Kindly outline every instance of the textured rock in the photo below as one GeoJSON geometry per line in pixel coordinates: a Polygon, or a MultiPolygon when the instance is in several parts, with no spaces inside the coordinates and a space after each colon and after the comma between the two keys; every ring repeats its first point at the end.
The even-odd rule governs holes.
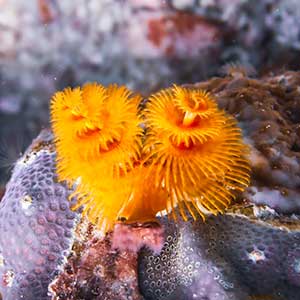
{"type": "Polygon", "coordinates": [[[74,251],[70,255],[62,273],[54,280],[50,287],[53,294],[53,300],[85,299],[88,300],[116,299],[121,300],[144,300],[139,291],[137,275],[137,252],[129,251],[119,251],[112,246],[112,237],[111,233],[103,237],[97,237],[97,233],[93,231],[92,227],[88,227],[86,232],[79,233],[73,247],[74,251]]]}
{"type": "Polygon", "coordinates": [[[220,107],[236,117],[243,131],[245,142],[249,144],[251,148],[250,158],[252,170],[252,184],[243,197],[251,202],[268,205],[280,212],[291,213],[300,213],[300,93],[299,89],[300,81],[300,72],[287,72],[277,76],[265,77],[259,80],[247,77],[241,73],[231,73],[235,76],[228,76],[224,78],[216,78],[194,85],[210,91],[218,100],[220,107]]]}
{"type": "Polygon", "coordinates": [[[58,272],[70,250],[73,238],[73,230],[76,223],[76,213],[70,210],[71,203],[67,200],[70,190],[63,184],[57,182],[55,171],[55,153],[50,143],[51,135],[48,131],[43,131],[27,151],[22,158],[17,161],[11,178],[6,188],[6,192],[0,204],[0,255],[1,259],[0,270],[0,292],[5,300],[11,300],[22,299],[26,300],[39,299],[49,299],[48,292],[48,286],[50,282],[58,272]]]}

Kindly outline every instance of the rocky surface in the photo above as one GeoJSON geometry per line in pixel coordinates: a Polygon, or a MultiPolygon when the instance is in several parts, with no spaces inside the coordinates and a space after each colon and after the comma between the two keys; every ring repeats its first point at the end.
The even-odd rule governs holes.
{"type": "Polygon", "coordinates": [[[138,285],[137,262],[137,252],[124,250],[120,251],[113,247],[112,242],[112,235],[109,234],[105,237],[97,237],[90,227],[84,237],[78,238],[74,243],[72,255],[70,255],[62,273],[51,284],[50,289],[53,295],[52,300],[82,299],[99,300],[97,299],[143,300],[144,298],[140,293],[138,285]]]}
{"type": "Polygon", "coordinates": [[[252,183],[247,192],[243,196],[251,202],[268,205],[279,212],[292,213],[300,213],[300,207],[300,92],[299,88],[300,82],[300,72],[286,72],[276,76],[264,77],[259,80],[246,76],[237,70],[235,74],[231,69],[231,75],[224,78],[216,78],[194,85],[208,90],[216,97],[221,107],[236,117],[243,131],[245,142],[249,144],[251,148],[250,160],[252,169],[252,183]]]}

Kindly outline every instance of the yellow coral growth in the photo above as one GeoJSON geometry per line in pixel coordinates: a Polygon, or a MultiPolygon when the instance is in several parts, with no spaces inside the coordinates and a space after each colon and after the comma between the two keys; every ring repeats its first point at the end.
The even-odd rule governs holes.
{"type": "Polygon", "coordinates": [[[160,91],[150,97],[145,111],[139,114],[138,107],[141,97],[132,93],[124,86],[111,85],[107,87],[94,83],[73,89],[69,88],[55,94],[51,103],[51,112],[52,124],[57,150],[57,171],[60,179],[76,185],[76,189],[73,195],[77,197],[77,203],[74,208],[84,206],[83,212],[90,221],[107,232],[120,219],[130,222],[144,222],[154,219],[158,212],[166,211],[174,213],[176,207],[183,218],[187,220],[187,212],[196,219],[199,214],[203,219],[208,211],[214,214],[223,212],[235,197],[234,190],[243,191],[249,183],[249,165],[246,156],[248,148],[243,144],[241,133],[234,119],[220,110],[211,95],[204,90],[183,88],[178,86],[160,91]],[[142,113],[147,133],[145,137],[140,126],[142,113]]]}
{"type": "Polygon", "coordinates": [[[155,185],[165,187],[169,194],[170,198],[168,209],[173,211],[174,207],[178,206],[182,217],[186,219],[186,209],[196,218],[195,210],[204,218],[203,211],[207,210],[215,214],[224,211],[234,197],[233,190],[242,191],[249,183],[249,164],[245,156],[248,149],[242,142],[241,132],[234,119],[218,109],[217,105],[210,95],[204,91],[197,89],[188,89],[175,86],[171,89],[163,90],[150,97],[145,113],[148,129],[148,136],[145,147],[148,157],[151,162],[151,168],[156,175],[155,185]]]}

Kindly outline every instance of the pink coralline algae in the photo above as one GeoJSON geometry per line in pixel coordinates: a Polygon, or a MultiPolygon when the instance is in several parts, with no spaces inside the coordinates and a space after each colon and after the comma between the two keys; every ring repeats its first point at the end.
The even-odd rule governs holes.
{"type": "Polygon", "coordinates": [[[159,226],[154,226],[150,223],[148,229],[146,225],[140,226],[128,226],[120,224],[116,224],[113,232],[112,241],[112,249],[118,249],[124,251],[129,251],[137,253],[141,248],[146,247],[152,249],[155,253],[159,253],[162,249],[164,236],[163,235],[163,229],[159,226]]]}
{"type": "Polygon", "coordinates": [[[128,48],[131,53],[138,57],[157,58],[163,57],[172,58],[179,58],[184,59],[197,57],[201,54],[208,54],[209,50],[213,50],[217,53],[222,38],[219,27],[216,23],[210,22],[201,17],[196,15],[179,12],[160,13],[154,12],[144,12],[139,15],[136,21],[132,21],[126,33],[128,48]],[[138,22],[146,24],[146,26],[138,26],[138,22]]]}

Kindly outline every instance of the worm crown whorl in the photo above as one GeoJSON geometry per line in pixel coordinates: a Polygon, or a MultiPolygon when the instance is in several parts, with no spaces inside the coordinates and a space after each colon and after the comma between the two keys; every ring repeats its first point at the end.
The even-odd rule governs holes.
{"type": "Polygon", "coordinates": [[[171,89],[163,90],[151,96],[145,112],[148,128],[148,135],[144,150],[149,153],[149,160],[151,160],[151,168],[156,174],[156,185],[162,185],[168,190],[170,197],[170,207],[179,206],[184,203],[187,207],[193,206],[197,211],[200,205],[213,213],[222,212],[228,205],[233,197],[232,190],[238,189],[243,190],[249,183],[249,166],[246,158],[247,148],[243,143],[241,133],[234,119],[219,109],[214,99],[205,91],[198,89],[190,89],[175,86],[171,89]]]}
{"type": "Polygon", "coordinates": [[[207,118],[212,114],[216,112],[218,108],[216,104],[212,99],[208,92],[203,90],[197,89],[189,89],[181,87],[174,85],[172,92],[174,96],[174,101],[177,107],[185,113],[194,114],[194,117],[198,116],[202,119],[207,118]]]}
{"type": "Polygon", "coordinates": [[[51,112],[52,128],[54,133],[57,153],[57,172],[60,180],[67,180],[70,185],[76,184],[76,189],[72,197],[76,196],[78,201],[75,208],[84,205],[83,213],[88,215],[90,221],[109,230],[117,218],[118,214],[124,203],[123,199],[129,192],[130,183],[126,185],[126,189],[120,189],[116,181],[134,168],[134,163],[140,159],[141,151],[141,140],[142,130],[140,126],[141,121],[138,112],[138,106],[142,97],[134,94],[124,86],[111,85],[106,87],[96,83],[92,83],[73,89],[68,88],[55,94],[51,102],[51,112]]]}
{"type": "Polygon", "coordinates": [[[173,146],[181,149],[199,146],[216,137],[219,135],[227,120],[223,112],[219,111],[215,102],[207,92],[200,90],[183,88],[175,86],[171,89],[167,89],[155,94],[149,98],[148,106],[145,113],[148,126],[151,131],[168,137],[173,146]]]}
{"type": "MultiPolygon", "coordinates": [[[[127,88],[122,86],[112,85],[106,88],[99,84],[93,83],[91,84],[86,84],[82,89],[78,88],[72,89],[69,88],[55,94],[51,103],[52,127],[55,135],[58,155],[58,170],[74,168],[70,164],[76,165],[79,161],[83,163],[82,168],[84,167],[84,162],[88,164],[93,163],[102,167],[101,172],[109,174],[116,172],[123,172],[132,167],[132,160],[138,160],[140,153],[141,143],[140,138],[142,131],[139,125],[140,121],[137,108],[140,100],[140,96],[132,94],[127,88]]],[[[74,177],[79,177],[81,174],[74,174],[74,177]]]]}

